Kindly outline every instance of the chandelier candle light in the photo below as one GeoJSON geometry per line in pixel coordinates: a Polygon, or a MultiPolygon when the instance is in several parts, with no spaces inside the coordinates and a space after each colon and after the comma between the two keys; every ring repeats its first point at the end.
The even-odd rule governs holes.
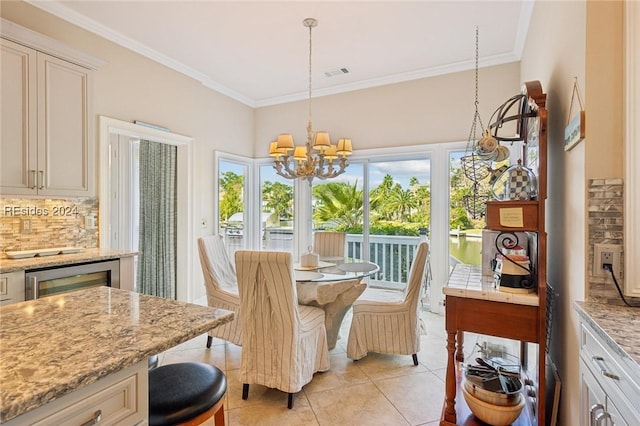
{"type": "Polygon", "coordinates": [[[331,144],[329,133],[325,131],[318,131],[313,134],[311,111],[312,87],[312,69],[311,65],[312,51],[312,28],[317,26],[317,20],[313,18],[303,19],[303,25],[309,29],[309,66],[308,105],[309,115],[307,127],[307,140],[305,146],[295,146],[291,134],[287,133],[279,134],[277,140],[270,143],[269,155],[274,157],[274,168],[277,174],[288,179],[302,178],[307,180],[310,185],[314,177],[321,179],[333,178],[343,173],[347,165],[347,156],[352,155],[352,148],[351,139],[343,138],[339,139],[336,145],[331,144]]]}

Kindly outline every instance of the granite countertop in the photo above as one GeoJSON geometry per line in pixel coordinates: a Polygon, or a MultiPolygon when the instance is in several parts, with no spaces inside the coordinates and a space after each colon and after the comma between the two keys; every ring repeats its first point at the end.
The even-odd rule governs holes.
{"type": "Polygon", "coordinates": [[[39,256],[21,259],[12,259],[6,258],[0,259],[0,273],[4,273],[63,265],[69,265],[81,263],[130,257],[139,254],[136,252],[116,249],[94,248],[88,248],[83,251],[78,253],[72,253],[47,256],[39,256]]]}
{"type": "Polygon", "coordinates": [[[447,283],[442,290],[445,295],[451,296],[516,304],[522,305],[539,306],[539,299],[537,293],[519,294],[500,291],[495,288],[493,277],[483,276],[479,266],[469,265],[460,263],[455,265],[447,283]]]}
{"type": "Polygon", "coordinates": [[[1,328],[0,334],[0,424],[102,378],[126,368],[232,320],[233,312],[150,296],[118,289],[102,286],[0,307],[1,328]]]}
{"type": "Polygon", "coordinates": [[[611,348],[617,352],[626,364],[636,372],[640,378],[640,332],[640,308],[634,308],[623,306],[591,302],[574,302],[574,307],[583,320],[589,324],[611,348]]]}

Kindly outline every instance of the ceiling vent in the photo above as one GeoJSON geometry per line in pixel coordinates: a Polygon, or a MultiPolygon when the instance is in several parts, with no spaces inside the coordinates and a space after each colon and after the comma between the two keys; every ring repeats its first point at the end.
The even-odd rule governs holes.
{"type": "Polygon", "coordinates": [[[348,74],[349,72],[349,70],[345,67],[341,68],[338,68],[330,71],[326,71],[324,72],[325,76],[330,77],[336,76],[339,75],[348,74]]]}

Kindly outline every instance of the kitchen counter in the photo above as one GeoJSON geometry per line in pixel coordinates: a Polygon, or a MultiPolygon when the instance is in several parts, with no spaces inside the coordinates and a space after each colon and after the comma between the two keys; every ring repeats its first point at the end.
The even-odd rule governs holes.
{"type": "Polygon", "coordinates": [[[12,259],[6,258],[0,259],[0,273],[7,273],[16,271],[27,270],[49,267],[107,260],[116,259],[135,256],[139,253],[124,250],[97,248],[88,248],[81,252],[55,255],[51,256],[39,256],[21,259],[12,259]]]}
{"type": "Polygon", "coordinates": [[[615,350],[625,364],[640,377],[640,332],[640,308],[634,308],[622,306],[592,302],[575,302],[574,307],[583,320],[591,326],[598,334],[611,348],[615,350]]]}
{"type": "Polygon", "coordinates": [[[103,286],[0,307],[1,326],[0,336],[0,423],[9,420],[135,364],[232,320],[233,312],[149,296],[103,286]]]}
{"type": "Polygon", "coordinates": [[[537,293],[531,293],[523,294],[504,292],[499,290],[494,286],[494,277],[483,276],[479,266],[458,263],[454,266],[447,283],[442,289],[443,294],[457,297],[515,304],[533,306],[539,306],[539,299],[537,293]]]}

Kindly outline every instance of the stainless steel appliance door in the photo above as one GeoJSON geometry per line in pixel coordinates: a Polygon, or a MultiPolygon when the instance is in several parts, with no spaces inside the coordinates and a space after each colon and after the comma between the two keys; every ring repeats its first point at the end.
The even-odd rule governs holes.
{"type": "Polygon", "coordinates": [[[100,286],[104,285],[119,288],[119,260],[107,261],[39,270],[27,271],[25,275],[25,286],[26,300],[30,300],[90,287],[100,286]]]}

